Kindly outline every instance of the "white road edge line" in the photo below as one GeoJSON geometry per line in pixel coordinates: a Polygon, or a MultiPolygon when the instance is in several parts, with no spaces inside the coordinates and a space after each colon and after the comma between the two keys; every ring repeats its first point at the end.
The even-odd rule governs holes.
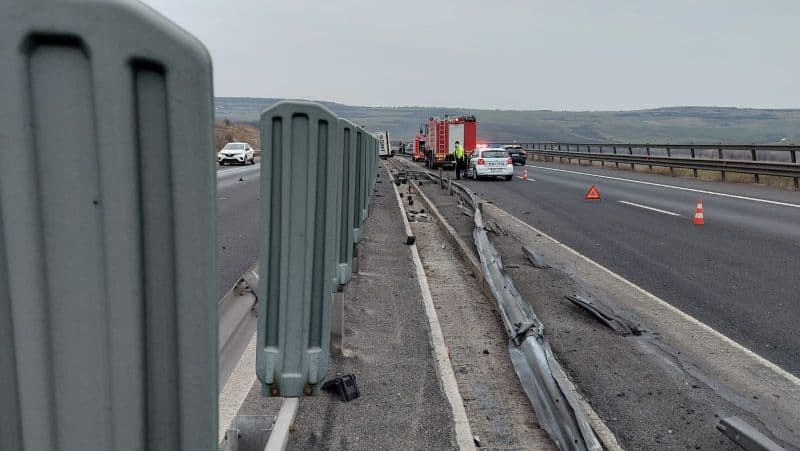
{"type": "MultiPolygon", "coordinates": [[[[451,364],[446,345],[433,301],[426,275],[418,252],[416,244],[410,245],[412,257],[416,271],[417,278],[430,328],[432,344],[438,372],[444,391],[452,410],[455,427],[456,440],[460,450],[474,450],[475,448],[471,429],[464,405],[451,364]]],[[[401,216],[407,222],[405,211],[398,189],[394,182],[394,178],[386,162],[382,162],[390,177],[396,195],[401,216]]]]}
{"type": "Polygon", "coordinates": [[[632,206],[665,214],[673,216],[681,216],[680,214],[644,205],[626,201],[621,200],[617,202],[624,204],[632,206]]]}
{"type": "Polygon", "coordinates": [[[288,443],[289,430],[295,419],[299,406],[299,398],[295,397],[284,398],[273,428],[269,435],[264,451],[281,451],[285,450],[288,443]]]}
{"type": "Polygon", "coordinates": [[[795,204],[758,198],[729,194],[705,190],[682,187],[677,186],[624,178],[568,170],[531,165],[525,165],[529,168],[541,169],[560,172],[570,173],[592,177],[623,181],[640,184],[667,188],[684,191],[706,194],[751,201],[782,206],[794,208],[800,208],[800,204],[795,204]]]}
{"type": "Polygon", "coordinates": [[[218,443],[223,441],[227,430],[231,425],[233,419],[238,413],[247,396],[251,390],[256,380],[255,366],[256,354],[256,335],[255,330],[245,350],[218,397],[218,443]]]}
{"type": "Polygon", "coordinates": [[[602,270],[614,278],[623,283],[638,291],[655,302],[674,312],[689,322],[703,329],[747,355],[754,359],[778,374],[785,378],[793,384],[800,387],[800,378],[793,375],[718,331],[684,312],[630,281],[615,273],[609,269],[582,254],[513,215],[506,213],[520,224],[531,229],[545,238],[562,247],[569,252],[602,270]]]}

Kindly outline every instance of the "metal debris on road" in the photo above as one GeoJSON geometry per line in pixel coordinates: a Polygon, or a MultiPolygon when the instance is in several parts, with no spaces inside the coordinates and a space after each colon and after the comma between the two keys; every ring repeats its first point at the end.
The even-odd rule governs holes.
{"type": "Polygon", "coordinates": [[[550,267],[545,263],[544,257],[532,247],[528,245],[523,245],[521,248],[523,253],[533,266],[541,269],[550,267]]]}
{"type": "Polygon", "coordinates": [[[618,316],[609,308],[605,306],[595,304],[577,295],[567,295],[563,297],[574,304],[589,312],[604,324],[622,336],[637,335],[641,334],[638,328],[630,326],[627,322],[618,316]]]}

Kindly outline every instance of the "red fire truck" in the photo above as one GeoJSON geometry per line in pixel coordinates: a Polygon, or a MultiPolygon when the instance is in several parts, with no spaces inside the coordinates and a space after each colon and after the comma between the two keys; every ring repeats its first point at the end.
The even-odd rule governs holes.
{"type": "Polygon", "coordinates": [[[425,161],[426,139],[424,135],[419,134],[415,136],[413,146],[413,154],[412,159],[416,162],[420,162],[425,161]]]}
{"type": "Polygon", "coordinates": [[[455,142],[459,141],[465,149],[465,153],[469,155],[475,150],[477,143],[477,119],[473,116],[457,116],[443,119],[437,118],[429,118],[422,128],[419,135],[415,136],[414,153],[414,161],[424,160],[427,167],[434,168],[441,166],[454,166],[454,156],[455,142]]]}

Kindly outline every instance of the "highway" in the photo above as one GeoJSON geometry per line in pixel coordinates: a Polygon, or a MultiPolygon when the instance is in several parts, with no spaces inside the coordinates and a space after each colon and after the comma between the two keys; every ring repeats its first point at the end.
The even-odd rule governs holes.
{"type": "Polygon", "coordinates": [[[256,262],[258,255],[259,202],[260,188],[259,177],[260,163],[249,166],[226,166],[217,168],[217,232],[218,298],[221,298],[247,269],[256,262]]]}
{"type": "MultiPolygon", "coordinates": [[[[800,376],[800,334],[796,333],[800,317],[800,197],[796,193],[743,184],[726,184],[577,165],[531,162],[527,167],[530,181],[526,182],[517,177],[512,182],[484,180],[464,182],[482,197],[698,319],[795,375],[800,376]],[[692,225],[697,198],[703,198],[706,222],[703,226],[692,225]],[[598,187],[603,201],[585,201],[584,195],[593,183],[598,187]]],[[[251,166],[218,168],[218,199],[217,222],[218,246],[218,289],[220,298],[257,259],[259,176],[260,164],[251,166]]],[[[524,169],[517,166],[516,172],[519,177],[524,169]]]]}
{"type": "MultiPolygon", "coordinates": [[[[518,177],[512,181],[468,180],[466,184],[484,198],[717,330],[795,375],[800,375],[800,334],[796,333],[800,315],[800,276],[800,197],[796,193],[749,185],[726,184],[585,166],[529,162],[527,183],[518,177]],[[706,225],[697,226],[692,223],[698,196],[704,200],[706,225]],[[598,187],[603,201],[585,201],[584,196],[592,183],[598,187]]],[[[524,168],[518,167],[515,172],[520,176],[524,168]]]]}

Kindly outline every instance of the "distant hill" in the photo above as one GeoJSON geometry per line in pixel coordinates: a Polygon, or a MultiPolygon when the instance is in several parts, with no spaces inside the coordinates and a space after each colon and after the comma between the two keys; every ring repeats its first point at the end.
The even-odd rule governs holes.
{"type": "MultiPolygon", "coordinates": [[[[779,144],[800,143],[800,109],[747,109],[723,107],[676,107],[631,111],[580,112],[539,110],[533,111],[493,110],[476,110],[436,107],[363,107],[320,101],[336,114],[372,130],[387,130],[393,139],[413,137],[422,121],[431,116],[470,114],[477,116],[479,140],[488,142],[527,141],[580,142],[718,143],[779,144]]],[[[220,97],[216,99],[216,118],[257,125],[261,110],[282,99],[220,97]]]]}
{"type": "Polygon", "coordinates": [[[259,129],[254,125],[247,123],[237,123],[227,119],[220,119],[215,121],[215,152],[223,147],[230,142],[246,142],[250,144],[256,149],[260,149],[260,142],[259,129]]]}

